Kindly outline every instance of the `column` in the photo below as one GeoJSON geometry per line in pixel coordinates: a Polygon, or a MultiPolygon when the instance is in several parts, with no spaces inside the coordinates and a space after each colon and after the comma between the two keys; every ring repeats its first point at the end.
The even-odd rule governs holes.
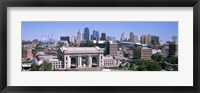
{"type": "Polygon", "coordinates": [[[78,56],[78,67],[82,67],[82,57],[80,56],[78,56]]]}
{"type": "Polygon", "coordinates": [[[67,68],[71,68],[71,57],[69,56],[67,56],[68,60],[67,58],[68,62],[67,63],[67,68]]]}
{"type": "Polygon", "coordinates": [[[69,61],[67,60],[66,59],[67,56],[65,55],[63,55],[63,65],[64,69],[68,68],[66,67],[66,63],[69,61]]]}
{"type": "Polygon", "coordinates": [[[92,67],[92,58],[90,54],[88,57],[88,67],[92,67]]]}
{"type": "Polygon", "coordinates": [[[98,57],[98,61],[96,62],[98,62],[98,66],[101,67],[101,55],[99,53],[98,57]]]}

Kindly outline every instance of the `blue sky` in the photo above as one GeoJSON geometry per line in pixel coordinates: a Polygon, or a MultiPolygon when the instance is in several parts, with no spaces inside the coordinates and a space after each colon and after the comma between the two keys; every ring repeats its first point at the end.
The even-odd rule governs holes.
{"type": "Polygon", "coordinates": [[[146,34],[156,35],[160,37],[160,41],[167,41],[171,40],[171,37],[174,36],[178,36],[178,22],[22,22],[22,40],[28,40],[39,39],[39,41],[42,37],[42,35],[47,37],[53,35],[53,38],[57,40],[61,39],[60,38],[60,36],[69,36],[71,37],[72,35],[77,36],[77,33],[79,29],[82,34],[84,32],[84,28],[87,27],[88,27],[90,31],[90,35],[92,34],[93,30],[98,30],[101,37],[101,33],[104,32],[106,33],[106,36],[111,36],[116,37],[117,40],[119,40],[122,32],[123,33],[124,32],[126,36],[126,37],[130,38],[129,37],[130,32],[132,32],[140,38],[141,35],[148,35],[146,34]]]}

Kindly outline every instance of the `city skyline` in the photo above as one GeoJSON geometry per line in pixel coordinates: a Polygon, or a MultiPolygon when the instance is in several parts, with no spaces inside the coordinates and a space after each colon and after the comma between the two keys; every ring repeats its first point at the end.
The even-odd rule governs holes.
{"type": "Polygon", "coordinates": [[[108,36],[116,37],[116,40],[120,40],[122,32],[123,33],[124,33],[126,38],[130,39],[130,32],[132,32],[140,39],[141,36],[144,35],[150,34],[151,35],[155,35],[160,37],[160,41],[170,41],[172,36],[177,36],[178,38],[178,22],[22,22],[22,40],[28,40],[39,39],[39,40],[43,37],[52,37],[57,40],[60,40],[60,36],[68,36],[72,37],[73,36],[77,37],[77,32],[80,31],[82,35],[84,32],[85,27],[88,27],[89,29],[89,35],[91,35],[93,34],[93,30],[99,31],[99,40],[101,36],[101,33],[105,33],[107,37],[108,36]]]}

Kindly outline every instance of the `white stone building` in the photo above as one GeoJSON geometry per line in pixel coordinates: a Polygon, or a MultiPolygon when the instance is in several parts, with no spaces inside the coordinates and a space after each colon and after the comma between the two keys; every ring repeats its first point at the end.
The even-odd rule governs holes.
{"type": "Polygon", "coordinates": [[[54,68],[56,68],[60,67],[60,69],[64,69],[77,68],[84,68],[101,67],[115,67],[119,66],[120,60],[110,55],[104,56],[103,54],[103,50],[98,47],[61,47],[58,52],[58,58],[62,60],[62,63],[59,63],[57,60],[57,63],[55,62],[52,63],[54,68]]]}
{"type": "Polygon", "coordinates": [[[52,63],[52,70],[58,70],[63,68],[62,61],[61,61],[57,59],[49,59],[49,62],[52,63]]]}
{"type": "Polygon", "coordinates": [[[64,69],[77,68],[83,68],[98,67],[102,67],[101,62],[103,62],[103,51],[98,47],[61,47],[58,52],[58,58],[62,59],[63,63],[63,67],[64,69]]]}
{"type": "Polygon", "coordinates": [[[119,66],[119,59],[116,59],[112,56],[108,55],[103,57],[103,62],[101,63],[102,65],[100,66],[105,67],[115,67],[119,66]]]}

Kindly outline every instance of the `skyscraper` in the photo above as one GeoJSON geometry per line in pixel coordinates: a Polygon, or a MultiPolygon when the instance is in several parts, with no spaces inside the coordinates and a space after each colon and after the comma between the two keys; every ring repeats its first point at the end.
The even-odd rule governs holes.
{"type": "Polygon", "coordinates": [[[145,35],[141,36],[141,42],[142,44],[155,45],[160,45],[159,38],[159,36],[152,36],[149,34],[147,35],[145,35]]]}
{"type": "Polygon", "coordinates": [[[83,34],[82,32],[81,37],[82,35],[81,42],[85,41],[84,36],[84,32],[83,34]]]}
{"type": "Polygon", "coordinates": [[[152,44],[151,35],[149,34],[147,35],[145,35],[141,36],[141,42],[142,44],[146,44],[151,45],[152,44]]]}
{"type": "Polygon", "coordinates": [[[99,32],[95,30],[93,30],[93,37],[92,35],[93,39],[92,40],[100,41],[99,40],[99,32]]]}
{"type": "Polygon", "coordinates": [[[96,38],[98,42],[100,38],[99,35],[99,31],[96,31],[96,38]]]}
{"type": "Polygon", "coordinates": [[[93,35],[94,34],[90,35],[91,40],[94,40],[93,35]]]}
{"type": "Polygon", "coordinates": [[[89,29],[90,28],[86,27],[84,29],[84,39],[85,41],[89,41],[90,34],[89,33],[89,29]]]}
{"type": "Polygon", "coordinates": [[[81,42],[81,36],[80,29],[77,33],[77,37],[76,41],[77,39],[77,44],[80,44],[81,42]]]}
{"type": "Polygon", "coordinates": [[[134,36],[134,42],[138,43],[139,41],[138,36],[134,36]]]}
{"type": "Polygon", "coordinates": [[[159,38],[158,36],[151,36],[151,43],[154,45],[160,45],[159,38]]]}
{"type": "Polygon", "coordinates": [[[152,35],[148,34],[146,40],[148,45],[149,45],[153,44],[151,42],[151,36],[152,35]]]}
{"type": "Polygon", "coordinates": [[[119,40],[124,41],[126,40],[126,39],[124,31],[121,35],[121,39],[119,40]]]}
{"type": "Polygon", "coordinates": [[[134,33],[132,32],[130,32],[130,42],[135,42],[134,39],[134,33]]]}
{"type": "Polygon", "coordinates": [[[71,38],[71,42],[74,43],[75,42],[75,38],[74,34],[71,38]]]}
{"type": "Polygon", "coordinates": [[[99,40],[106,40],[106,33],[102,33],[101,35],[101,39],[99,40]]]}
{"type": "Polygon", "coordinates": [[[142,44],[146,44],[146,35],[142,35],[141,38],[141,42],[142,44]]]}

